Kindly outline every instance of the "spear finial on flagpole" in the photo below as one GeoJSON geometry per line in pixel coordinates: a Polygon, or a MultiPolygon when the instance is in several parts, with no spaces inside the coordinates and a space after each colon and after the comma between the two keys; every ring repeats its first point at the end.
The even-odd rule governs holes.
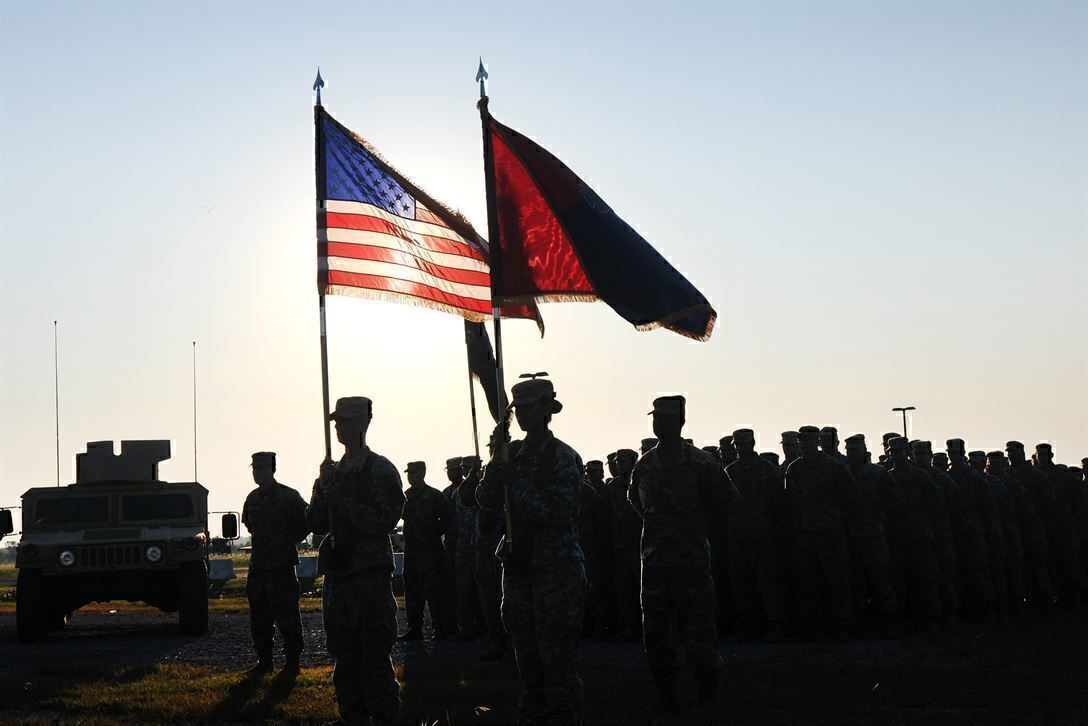
{"type": "Polygon", "coordinates": [[[313,87],[316,92],[316,105],[321,105],[321,90],[325,85],[320,73],[320,69],[318,66],[317,74],[313,87]]]}
{"type": "Polygon", "coordinates": [[[481,55],[479,62],[478,71],[476,75],[476,81],[479,82],[479,90],[481,98],[487,98],[486,85],[486,81],[489,77],[481,55]]]}

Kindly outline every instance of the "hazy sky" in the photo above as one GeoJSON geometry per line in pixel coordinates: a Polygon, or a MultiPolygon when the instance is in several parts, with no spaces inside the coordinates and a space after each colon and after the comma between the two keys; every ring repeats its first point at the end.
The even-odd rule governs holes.
{"type": "MultiPolygon", "coordinates": [[[[486,222],[475,72],[479,54],[489,63],[492,113],[564,159],[711,299],[721,316],[712,341],[698,344],[664,331],[638,333],[602,304],[545,305],[546,338],[524,321],[505,326],[508,380],[525,370],[549,370],[566,407],[553,428],[588,460],[647,436],[649,401],[660,392],[688,394],[688,434],[704,445],[744,424],[758,430],[761,449],[776,448],[780,431],[809,423],[877,436],[900,425],[892,405],[916,405],[912,434],[939,442],[961,435],[971,448],[998,448],[1009,438],[1052,441],[1060,462],[1088,456],[1088,7],[1084,3],[494,4],[16,3],[0,3],[0,504],[15,505],[23,488],[54,482],[53,319],[60,320],[61,480],[74,476],[74,456],[89,439],[170,438],[175,456],[161,471],[170,481],[192,478],[191,342],[198,340],[200,481],[211,490],[212,509],[238,509],[249,487],[249,453],[277,450],[280,480],[308,493],[322,453],[314,228],[312,82],[318,63],[326,80],[325,106],[432,194],[465,212],[483,232],[486,222]]],[[[438,487],[444,458],[472,451],[461,319],[430,311],[346,298],[329,299],[332,396],[366,394],[376,400],[371,445],[399,465],[424,458],[438,487]]]]}

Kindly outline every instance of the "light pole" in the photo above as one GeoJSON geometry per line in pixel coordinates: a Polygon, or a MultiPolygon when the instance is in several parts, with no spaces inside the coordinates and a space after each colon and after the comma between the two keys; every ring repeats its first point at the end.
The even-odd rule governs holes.
{"type": "Polygon", "coordinates": [[[901,412],[903,419],[903,434],[904,438],[909,438],[907,432],[907,423],[906,412],[916,410],[916,407],[912,406],[907,407],[894,407],[892,412],[901,412]]]}

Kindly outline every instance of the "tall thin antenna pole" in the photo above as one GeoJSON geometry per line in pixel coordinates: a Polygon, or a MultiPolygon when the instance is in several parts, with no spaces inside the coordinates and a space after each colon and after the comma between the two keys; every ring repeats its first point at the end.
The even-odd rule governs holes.
{"type": "Polygon", "coordinates": [[[60,451],[59,428],[59,354],[57,325],[57,321],[54,319],[54,361],[55,383],[55,423],[56,445],[56,485],[60,487],[60,451]]]}
{"type": "Polygon", "coordinates": [[[194,469],[193,478],[193,482],[198,482],[197,451],[197,371],[196,348],[196,341],[192,341],[192,360],[193,414],[193,465],[194,469]]]}

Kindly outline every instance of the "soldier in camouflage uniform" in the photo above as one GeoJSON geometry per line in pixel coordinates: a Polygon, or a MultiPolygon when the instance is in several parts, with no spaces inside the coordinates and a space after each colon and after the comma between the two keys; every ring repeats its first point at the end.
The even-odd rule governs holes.
{"type": "Polygon", "coordinates": [[[450,519],[450,525],[443,537],[443,543],[445,570],[445,586],[444,590],[446,601],[447,635],[456,635],[458,628],[456,562],[457,537],[454,516],[453,496],[463,480],[461,473],[461,457],[454,457],[446,460],[446,474],[449,484],[441,492],[447,503],[450,519]]]}
{"type": "Polygon", "coordinates": [[[642,438],[640,445],[640,454],[644,455],[657,445],[659,439],[652,437],[642,438]]]}
{"type": "Polygon", "coordinates": [[[965,457],[965,445],[963,439],[950,439],[946,443],[949,466],[948,475],[953,479],[960,504],[960,515],[956,535],[960,581],[960,598],[965,613],[981,621],[992,620],[995,597],[994,585],[990,570],[989,552],[985,534],[985,500],[989,493],[985,483],[971,468],[965,457]]]}
{"type": "Polygon", "coordinates": [[[475,497],[475,489],[478,484],[479,460],[475,455],[462,457],[462,480],[452,497],[452,508],[453,520],[451,529],[456,529],[456,545],[455,564],[457,601],[458,633],[452,640],[473,640],[486,633],[487,625],[481,605],[480,596],[481,591],[476,565],[478,504],[475,497]]]}
{"type": "Polygon", "coordinates": [[[730,637],[737,642],[763,637],[768,644],[782,642],[785,624],[785,605],[775,540],[776,524],[785,506],[785,491],[778,467],[755,454],[755,437],[752,429],[739,429],[732,434],[732,441],[737,451],[737,459],[726,468],[727,484],[726,493],[729,498],[729,572],[733,595],[744,624],[744,629],[730,637]]]}
{"type": "Polygon", "coordinates": [[[891,563],[886,534],[885,518],[893,503],[895,485],[886,469],[870,462],[864,435],[856,434],[846,439],[846,454],[848,466],[857,484],[859,494],[850,504],[848,512],[848,529],[851,554],[852,588],[855,624],[857,631],[863,631],[870,602],[884,629],[890,629],[896,612],[896,598],[891,579],[891,563]]]}
{"type": "Polygon", "coordinates": [[[932,523],[933,533],[933,552],[937,570],[938,592],[941,604],[942,623],[949,627],[955,624],[959,607],[957,561],[954,532],[958,529],[960,505],[955,483],[947,474],[932,465],[933,459],[932,444],[928,441],[916,441],[911,444],[913,463],[927,472],[936,485],[941,497],[941,507],[932,523]]]}
{"type": "Polygon", "coordinates": [[[276,454],[272,452],[257,452],[252,455],[252,475],[257,487],[247,496],[242,512],[242,521],[253,536],[246,591],[249,603],[251,631],[259,662],[249,671],[258,675],[273,668],[273,630],[278,626],[283,643],[285,658],[284,672],[290,674],[299,671],[299,660],[303,645],[302,628],[299,608],[300,586],[295,571],[298,560],[296,543],[302,540],[309,531],[306,519],[306,503],[295,489],[275,481],[276,454]]]}
{"type": "Polygon", "coordinates": [[[1059,604],[1063,608],[1077,609],[1087,593],[1088,583],[1080,561],[1080,549],[1076,515],[1077,497],[1074,489],[1076,477],[1054,464],[1052,446],[1046,442],[1036,445],[1036,470],[1049,480],[1053,492],[1054,504],[1048,530],[1050,549],[1051,574],[1059,604]]]}
{"type": "Polygon", "coordinates": [[[643,629],[648,662],[664,708],[673,712],[677,707],[675,684],[678,640],[682,640],[687,660],[692,664],[698,684],[700,704],[710,704],[719,685],[721,664],[715,627],[714,584],[712,580],[708,534],[716,519],[724,518],[726,511],[722,473],[713,458],[682,440],[681,433],[685,420],[685,400],[681,395],[657,398],[653,405],[653,427],[659,443],[638,461],[629,487],[629,501],[643,519],[641,542],[643,629]]]}
{"type": "Polygon", "coordinates": [[[730,435],[720,438],[718,447],[720,466],[724,469],[737,460],[738,454],[734,441],[734,436],[730,435]]]}
{"type": "Polygon", "coordinates": [[[610,539],[612,543],[613,585],[616,596],[617,626],[618,631],[612,639],[618,642],[638,640],[641,630],[641,614],[639,600],[640,576],[639,542],[642,526],[640,519],[628,503],[627,492],[634,467],[637,461],[637,454],[631,449],[622,449],[617,452],[617,475],[603,490],[606,509],[609,520],[610,539]]]}
{"type": "Polygon", "coordinates": [[[441,640],[447,637],[448,615],[446,611],[445,573],[442,537],[450,527],[450,504],[440,492],[425,483],[426,467],[424,461],[409,462],[406,472],[409,485],[402,513],[404,544],[403,573],[405,602],[408,630],[400,636],[400,640],[421,640],[425,605],[430,607],[434,639],[441,640]]]}
{"type": "MultiPolygon", "coordinates": [[[[511,392],[518,425],[526,434],[526,439],[512,442],[490,460],[477,494],[482,506],[502,516],[505,510],[504,487],[509,492],[511,525],[510,540],[503,543],[502,573],[503,585],[502,617],[514,649],[519,677],[517,724],[579,724],[582,717],[582,683],[577,673],[577,649],[582,623],[586,579],[576,520],[583,475],[582,459],[571,447],[557,439],[548,428],[552,416],[562,410],[551,381],[540,377],[516,383],[511,392]]],[[[504,427],[500,427],[500,443],[507,436],[504,427]]]]}
{"type": "Polygon", "coordinates": [[[943,452],[937,452],[933,454],[932,464],[934,468],[943,473],[948,474],[950,470],[950,463],[947,455],[943,452]]]}
{"type": "Polygon", "coordinates": [[[603,498],[593,479],[603,479],[603,465],[599,470],[591,469],[590,462],[586,465],[587,477],[581,491],[577,519],[579,543],[584,554],[588,585],[587,590],[585,615],[583,623],[583,635],[604,639],[607,620],[608,601],[605,596],[611,592],[606,585],[603,558],[607,541],[604,533],[609,525],[603,498]]]}
{"type": "Polygon", "coordinates": [[[852,621],[850,586],[850,559],[846,528],[846,511],[848,504],[857,494],[856,484],[846,466],[819,451],[819,428],[806,426],[799,431],[803,457],[790,464],[786,476],[787,501],[794,520],[798,610],[806,628],[803,640],[815,639],[819,633],[821,605],[826,595],[830,611],[830,618],[837,639],[848,639],[852,621]]]}
{"type": "Polygon", "coordinates": [[[600,493],[601,489],[605,484],[604,471],[604,464],[599,460],[591,460],[585,464],[585,483],[591,486],[595,492],[600,493]]]}
{"type": "Polygon", "coordinates": [[[1046,533],[1046,527],[1039,508],[1045,497],[1044,491],[1038,491],[1040,478],[1042,490],[1049,491],[1049,482],[1026,461],[1023,443],[1010,440],[1005,446],[1009,462],[1006,479],[1012,493],[1021,532],[1021,540],[1024,552],[1024,588],[1027,605],[1031,610],[1044,613],[1049,612],[1053,605],[1053,589],[1049,569],[1049,546],[1046,533]]]}
{"type": "Polygon", "coordinates": [[[989,557],[991,575],[994,585],[995,613],[999,621],[1003,622],[1007,621],[1009,608],[1008,586],[1006,577],[1007,555],[1005,537],[997,502],[1000,497],[998,490],[1004,486],[995,478],[987,476],[985,471],[987,458],[985,451],[971,451],[968,455],[968,462],[972,469],[985,484],[985,495],[981,500],[983,504],[983,522],[989,557]]]}
{"type": "Polygon", "coordinates": [[[1022,544],[1022,535],[1016,501],[1016,491],[1019,487],[1018,483],[1008,475],[1006,458],[1003,451],[992,451],[987,453],[986,477],[994,483],[993,490],[1004,536],[1005,554],[1005,579],[1007,587],[1008,609],[1012,616],[1018,618],[1023,616],[1025,607],[1024,555],[1022,544]]]}
{"type": "Polygon", "coordinates": [[[393,724],[398,718],[400,709],[398,685],[394,677],[390,655],[397,633],[396,617],[397,605],[392,592],[391,577],[394,568],[390,535],[399,521],[405,500],[399,472],[389,460],[370,450],[365,439],[372,417],[372,402],[366,397],[339,398],[330,419],[335,422],[337,438],[346,450],[339,462],[324,460],[307,511],[307,520],[314,534],[327,534],[319,548],[318,573],[324,575],[322,607],[328,652],[335,661],[333,680],[340,717],[347,723],[393,724]]]}
{"type": "MultiPolygon", "coordinates": [[[[798,620],[796,604],[796,578],[794,574],[794,536],[792,514],[789,509],[788,504],[778,514],[775,524],[775,542],[785,607],[786,632],[792,632],[798,620]]],[[[780,477],[784,485],[788,466],[801,457],[799,433],[793,430],[782,432],[780,442],[783,454],[779,470],[780,477]]]]}
{"type": "MultiPolygon", "coordinates": [[[[729,526],[727,519],[723,519],[708,532],[711,549],[711,565],[715,588],[716,616],[716,626],[719,637],[725,637],[737,630],[740,618],[733,595],[730,579],[729,526]]],[[[726,467],[736,461],[737,453],[732,436],[720,437],[718,447],[703,447],[704,452],[711,453],[719,467],[724,471],[726,467]]],[[[723,475],[722,483],[726,485],[727,481],[723,475]]]]}
{"type": "Polygon", "coordinates": [[[933,522],[938,519],[941,503],[937,486],[925,471],[910,462],[908,453],[910,449],[908,440],[902,436],[888,440],[888,447],[891,466],[888,471],[893,483],[893,492],[887,517],[889,551],[892,562],[892,577],[901,619],[912,609],[919,615],[925,628],[931,628],[939,622],[941,614],[937,569],[933,555],[933,522]]]}
{"type": "MultiPolygon", "coordinates": [[[[500,607],[502,595],[501,582],[501,565],[495,554],[505,528],[504,517],[480,507],[476,507],[474,571],[480,609],[485,630],[484,637],[489,644],[488,649],[479,658],[483,661],[501,660],[507,649],[507,637],[502,625],[500,607]]],[[[474,457],[466,457],[465,461],[470,464],[465,467],[467,492],[474,492],[480,480],[479,460],[474,457]]]]}

